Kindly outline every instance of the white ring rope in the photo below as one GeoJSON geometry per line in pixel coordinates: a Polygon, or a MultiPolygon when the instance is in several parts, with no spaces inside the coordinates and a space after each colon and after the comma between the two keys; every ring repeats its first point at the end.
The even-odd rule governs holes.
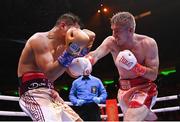
{"type": "MultiPolygon", "coordinates": [[[[0,95],[0,100],[4,100],[13,101],[19,101],[19,97],[12,96],[0,95]]],[[[70,102],[65,102],[66,104],[71,106],[74,105],[70,102]]]]}
{"type": "MultiPolygon", "coordinates": [[[[21,112],[11,111],[0,111],[0,115],[5,116],[28,116],[25,112],[21,112]]],[[[152,111],[156,113],[162,112],[166,112],[180,110],[180,107],[178,106],[174,106],[176,107],[169,107],[165,108],[153,109],[152,111]]],[[[107,118],[107,115],[101,115],[101,118],[107,118]]],[[[123,117],[123,114],[118,114],[119,117],[123,117]]]]}
{"type": "Polygon", "coordinates": [[[156,109],[152,110],[153,112],[157,113],[162,112],[166,112],[173,111],[180,110],[180,106],[176,106],[174,107],[169,107],[156,109]]]}
{"type": "MultiPolygon", "coordinates": [[[[162,101],[173,100],[178,99],[178,95],[170,95],[172,96],[160,97],[156,99],[157,102],[162,101]]],[[[19,101],[19,97],[12,96],[0,95],[0,100],[4,100],[15,101],[19,101]]],[[[104,104],[97,104],[101,107],[106,107],[106,105],[104,104]]],[[[74,105],[70,102],[64,102],[67,104],[71,106],[74,105]]],[[[118,104],[117,104],[118,106],[120,105],[118,104]]]]}
{"type": "Polygon", "coordinates": [[[155,100],[157,101],[162,101],[171,100],[178,99],[178,95],[170,95],[172,96],[160,97],[155,100]]]}
{"type": "MultiPolygon", "coordinates": [[[[24,112],[8,111],[0,111],[0,115],[5,116],[29,116],[24,112]]],[[[180,106],[177,106],[173,107],[169,107],[163,108],[155,109],[151,110],[156,113],[163,112],[173,111],[180,110],[180,106]]],[[[0,95],[0,100],[4,100],[15,101],[19,101],[19,97],[12,96],[0,95]]],[[[162,101],[171,100],[178,99],[178,95],[174,95],[170,96],[162,97],[157,98],[157,101],[162,101]]],[[[99,104],[98,103],[99,107],[106,107],[106,105],[104,104],[99,104]]],[[[71,106],[72,106],[72,103],[70,102],[64,102],[67,104],[71,106]]],[[[101,115],[101,118],[107,118],[107,115],[101,115]]],[[[123,114],[118,114],[119,117],[123,117],[123,114]]],[[[117,104],[118,106],[120,105],[118,104],[117,104]]]]}
{"type": "Polygon", "coordinates": [[[4,100],[15,101],[19,101],[19,97],[11,96],[0,95],[0,100],[4,100]]]}
{"type": "Polygon", "coordinates": [[[0,115],[5,116],[28,116],[25,112],[21,112],[11,111],[0,111],[0,115]]]}
{"type": "MultiPolygon", "coordinates": [[[[180,107],[178,106],[174,106],[176,107],[169,107],[165,108],[153,109],[152,111],[156,113],[163,112],[175,111],[180,110],[180,107]]],[[[101,118],[107,118],[107,115],[101,115],[101,118]]],[[[118,117],[123,117],[123,114],[118,114],[118,117]]]]}

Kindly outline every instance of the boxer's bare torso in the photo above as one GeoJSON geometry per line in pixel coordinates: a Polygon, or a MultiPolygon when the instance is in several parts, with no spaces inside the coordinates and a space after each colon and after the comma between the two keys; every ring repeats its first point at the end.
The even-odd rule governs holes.
{"type": "MultiPolygon", "coordinates": [[[[54,39],[49,37],[49,32],[44,32],[42,33],[37,33],[32,36],[27,42],[22,52],[21,56],[19,60],[18,69],[18,77],[21,77],[24,73],[29,72],[48,72],[46,68],[51,67],[47,65],[55,62],[58,56],[62,54],[65,48],[65,42],[60,40],[61,39],[54,39]]],[[[59,65],[57,62],[56,65],[59,65]]]]}
{"type": "MultiPolygon", "coordinates": [[[[116,61],[116,58],[120,51],[127,50],[127,49],[133,52],[133,53],[137,59],[138,63],[151,68],[154,70],[158,70],[158,66],[159,62],[157,62],[158,54],[156,42],[151,38],[143,35],[134,34],[133,39],[133,41],[129,43],[130,42],[125,42],[123,45],[119,44],[120,41],[117,40],[112,36],[107,37],[103,42],[95,51],[91,52],[91,54],[95,59],[95,61],[99,60],[101,58],[107,54],[107,53],[111,52],[114,62],[116,61]]],[[[119,74],[121,79],[132,79],[138,76],[132,72],[126,70],[121,67],[117,67],[119,74]]]]}

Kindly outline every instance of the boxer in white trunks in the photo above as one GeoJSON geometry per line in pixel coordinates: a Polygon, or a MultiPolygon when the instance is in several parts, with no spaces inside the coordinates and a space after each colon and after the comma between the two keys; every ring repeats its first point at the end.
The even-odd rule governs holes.
{"type": "Polygon", "coordinates": [[[40,32],[36,33],[31,37],[27,41],[20,57],[18,67],[18,74],[20,85],[19,90],[20,94],[20,98],[19,103],[21,108],[25,112],[30,116],[33,121],[46,121],[50,122],[71,121],[84,121],[67,105],[66,105],[59,95],[55,90],[53,84],[55,80],[65,72],[71,63],[74,58],[85,55],[92,45],[91,38],[88,33],[94,33],[87,29],[81,30],[79,24],[79,18],[71,13],[65,13],[58,19],[54,27],[50,31],[44,32],[40,32]]]}
{"type": "Polygon", "coordinates": [[[154,105],[157,94],[157,90],[156,85],[153,81],[155,81],[157,77],[158,73],[159,63],[158,49],[156,41],[152,38],[145,35],[135,34],[135,27],[136,25],[134,16],[128,12],[118,12],[111,18],[111,22],[112,36],[108,36],[96,50],[92,51],[84,57],[88,58],[93,65],[100,59],[105,56],[109,53],[111,53],[115,64],[118,70],[119,74],[119,83],[120,87],[118,93],[118,98],[121,108],[123,112],[124,116],[123,121],[137,121],[152,120],[156,120],[157,116],[151,111],[152,106],[154,105]]]}

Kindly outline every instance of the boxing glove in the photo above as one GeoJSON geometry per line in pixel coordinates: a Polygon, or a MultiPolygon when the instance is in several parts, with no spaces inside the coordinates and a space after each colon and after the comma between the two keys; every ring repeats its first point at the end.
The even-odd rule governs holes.
{"type": "Polygon", "coordinates": [[[85,32],[84,33],[81,29],[72,27],[67,31],[65,39],[67,49],[64,51],[62,55],[58,57],[58,62],[65,67],[68,67],[71,63],[74,58],[79,56],[80,51],[85,47],[86,47],[89,41],[89,37],[85,32]]]}
{"type": "Polygon", "coordinates": [[[136,58],[133,53],[129,50],[123,50],[125,51],[121,51],[118,55],[116,59],[116,63],[118,67],[119,66],[127,70],[129,70],[133,72],[138,76],[140,76],[144,75],[146,71],[146,67],[143,66],[138,63],[136,58]]]}
{"type": "Polygon", "coordinates": [[[73,60],[69,67],[68,68],[68,69],[72,76],[73,75],[75,77],[81,76],[84,75],[89,75],[92,71],[92,66],[90,62],[87,58],[83,57],[79,57],[74,59],[73,60]]]}
{"type": "Polygon", "coordinates": [[[89,37],[89,43],[88,41],[87,47],[83,48],[81,52],[80,51],[80,56],[84,56],[89,53],[90,50],[92,46],[95,39],[96,34],[92,31],[87,29],[83,29],[82,31],[84,31],[89,37]]]}
{"type": "Polygon", "coordinates": [[[80,29],[78,28],[71,27],[68,31],[67,31],[65,40],[66,42],[66,46],[68,47],[67,50],[70,54],[74,55],[78,55],[83,48],[86,47],[87,47],[88,43],[89,43],[90,39],[87,33],[86,33],[80,29]]]}

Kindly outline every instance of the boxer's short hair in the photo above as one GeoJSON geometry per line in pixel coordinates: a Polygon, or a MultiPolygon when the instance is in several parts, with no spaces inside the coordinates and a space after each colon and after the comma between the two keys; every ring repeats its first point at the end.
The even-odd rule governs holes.
{"type": "Polygon", "coordinates": [[[69,25],[73,25],[77,24],[81,25],[80,18],[76,15],[72,13],[66,13],[62,15],[57,19],[55,26],[59,25],[61,21],[62,23],[62,21],[65,22],[65,24],[69,25]]]}
{"type": "Polygon", "coordinates": [[[134,16],[130,13],[128,12],[119,12],[114,15],[113,16],[110,21],[111,21],[111,24],[114,24],[119,25],[123,27],[128,27],[129,29],[129,27],[134,29],[135,31],[135,27],[136,25],[134,16]]]}

